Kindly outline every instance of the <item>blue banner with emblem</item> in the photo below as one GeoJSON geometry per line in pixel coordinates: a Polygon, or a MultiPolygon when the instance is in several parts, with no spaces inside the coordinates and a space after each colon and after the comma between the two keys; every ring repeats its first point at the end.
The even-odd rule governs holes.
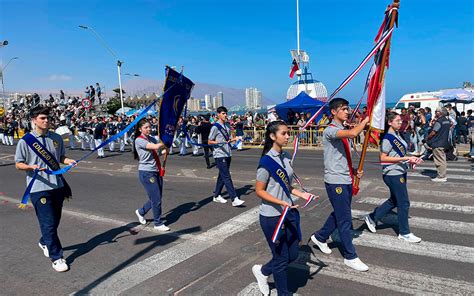
{"type": "Polygon", "coordinates": [[[166,71],[167,73],[164,88],[164,94],[160,104],[159,113],[159,133],[160,139],[167,147],[171,147],[177,127],[179,118],[191,94],[194,84],[193,82],[182,74],[167,66],[166,71]]]}

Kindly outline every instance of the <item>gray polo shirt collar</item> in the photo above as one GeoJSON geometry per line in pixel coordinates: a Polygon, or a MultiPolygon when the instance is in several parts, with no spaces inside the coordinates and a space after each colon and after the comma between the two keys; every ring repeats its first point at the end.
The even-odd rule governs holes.
{"type": "Polygon", "coordinates": [[[342,129],[346,129],[345,128],[341,123],[340,125],[337,121],[333,120],[332,120],[330,124],[334,125],[342,129]]]}

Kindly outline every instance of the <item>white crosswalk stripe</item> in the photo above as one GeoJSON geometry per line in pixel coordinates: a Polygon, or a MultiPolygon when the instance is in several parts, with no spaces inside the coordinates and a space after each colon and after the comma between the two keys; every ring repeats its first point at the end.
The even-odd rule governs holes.
{"type": "MultiPolygon", "coordinates": [[[[471,172],[471,168],[456,168],[448,167],[447,170],[449,172],[471,172]]],[[[416,170],[418,171],[423,170],[436,170],[436,168],[435,167],[417,166],[416,170]]]]}
{"type": "MultiPolygon", "coordinates": [[[[448,232],[455,233],[474,235],[474,223],[464,222],[449,220],[437,219],[433,219],[421,217],[412,217],[408,220],[411,227],[425,229],[448,232]]],[[[398,225],[397,215],[392,213],[386,216],[382,219],[382,223],[392,225],[398,225]]],[[[361,218],[369,213],[369,212],[357,210],[352,210],[353,217],[361,218]]]]}
{"type": "MultiPolygon", "coordinates": [[[[449,174],[448,172],[447,177],[449,182],[450,179],[467,180],[474,180],[474,176],[473,174],[469,175],[465,175],[449,174]]],[[[408,172],[408,176],[411,177],[418,177],[427,178],[431,178],[430,176],[421,174],[422,173],[414,172],[408,172]]]]}
{"type": "MultiPolygon", "coordinates": [[[[474,199],[474,193],[468,193],[464,192],[462,193],[456,192],[454,195],[453,192],[434,190],[432,188],[422,189],[413,189],[408,186],[408,190],[409,194],[426,196],[447,197],[451,197],[464,199],[465,198],[474,199]]],[[[375,191],[388,193],[389,191],[390,190],[386,187],[378,186],[374,188],[375,191]]]]}
{"type": "MultiPolygon", "coordinates": [[[[417,244],[408,243],[394,236],[379,234],[373,234],[366,231],[360,233],[358,237],[353,238],[354,245],[358,245],[410,254],[430,257],[447,260],[462,262],[474,263],[474,248],[465,246],[450,245],[446,244],[423,241],[417,244]]],[[[333,238],[335,241],[339,241],[338,233],[334,231],[333,238]]]]}
{"type": "MultiPolygon", "coordinates": [[[[410,207],[415,208],[431,210],[435,210],[451,212],[457,212],[465,214],[470,214],[474,213],[474,207],[472,206],[446,204],[430,203],[426,202],[410,201],[410,207]]],[[[362,198],[356,201],[359,203],[364,203],[368,204],[379,205],[383,203],[386,199],[377,198],[373,197],[362,198]]]]}
{"type": "Polygon", "coordinates": [[[300,256],[292,266],[301,269],[309,269],[310,273],[318,272],[323,275],[348,280],[401,293],[424,295],[430,294],[445,295],[472,295],[474,292],[474,286],[470,282],[439,277],[427,274],[414,272],[391,268],[377,266],[369,264],[369,271],[364,273],[355,271],[344,265],[342,258],[338,258],[334,256],[324,256],[317,258],[313,255],[307,252],[300,252],[300,256]]]}

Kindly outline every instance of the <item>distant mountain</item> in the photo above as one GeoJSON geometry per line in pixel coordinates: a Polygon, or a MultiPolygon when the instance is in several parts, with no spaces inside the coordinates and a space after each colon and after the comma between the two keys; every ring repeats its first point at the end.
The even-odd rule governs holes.
{"type": "MultiPolygon", "coordinates": [[[[193,90],[192,95],[194,98],[203,99],[205,94],[210,94],[211,97],[216,96],[219,91],[223,92],[224,96],[224,105],[231,107],[236,105],[245,106],[245,89],[240,89],[218,85],[199,82],[195,82],[196,84],[193,90]]],[[[163,81],[159,80],[143,79],[132,79],[123,84],[123,88],[126,92],[127,96],[131,96],[155,93],[160,94],[163,88],[163,81]]],[[[269,99],[263,96],[262,100],[264,105],[275,104],[269,99]]]]}

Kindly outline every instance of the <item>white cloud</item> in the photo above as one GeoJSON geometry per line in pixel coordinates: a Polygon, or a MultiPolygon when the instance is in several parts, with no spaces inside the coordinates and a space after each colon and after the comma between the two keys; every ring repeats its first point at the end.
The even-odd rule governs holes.
{"type": "Polygon", "coordinates": [[[72,79],[72,77],[64,74],[53,74],[48,77],[48,80],[53,81],[67,81],[72,79]]]}

